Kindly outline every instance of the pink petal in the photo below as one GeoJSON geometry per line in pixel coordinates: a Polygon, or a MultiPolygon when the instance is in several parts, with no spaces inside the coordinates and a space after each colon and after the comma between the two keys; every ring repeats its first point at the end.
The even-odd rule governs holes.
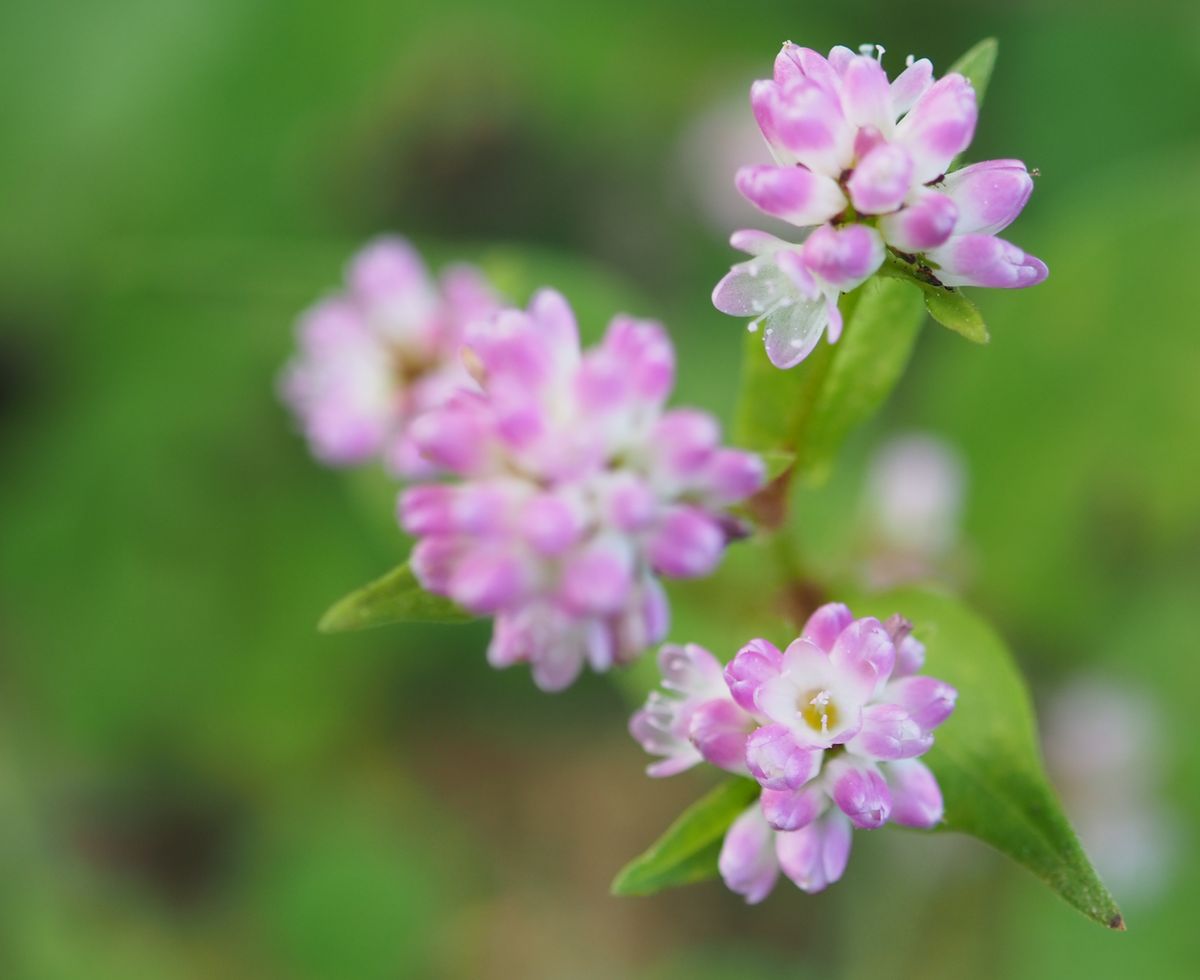
{"type": "Polygon", "coordinates": [[[478,614],[490,614],[518,603],[527,595],[532,584],[529,566],[504,548],[475,550],[465,555],[454,569],[448,588],[449,596],[465,608],[478,614]]]}
{"type": "Polygon", "coordinates": [[[726,833],[718,861],[718,867],[725,884],[733,891],[744,896],[747,904],[755,904],[765,899],[775,885],[779,871],[779,863],[775,854],[773,832],[762,815],[759,807],[756,803],[736,819],[726,833]]]}
{"type": "Polygon", "coordinates": [[[862,55],[851,58],[843,71],[841,94],[842,105],[848,119],[856,126],[872,126],[884,133],[891,132],[896,116],[892,106],[890,86],[885,71],[875,58],[862,55]]]}
{"type": "Polygon", "coordinates": [[[716,505],[725,506],[742,501],[762,488],[765,483],[766,471],[762,458],[754,453],[732,449],[718,449],[713,455],[704,478],[705,491],[716,505]]]}
{"type": "Polygon", "coordinates": [[[714,655],[704,648],[696,644],[679,645],[666,643],[659,652],[657,658],[664,688],[689,695],[713,698],[723,695],[726,691],[721,664],[714,655]]]}
{"type": "Polygon", "coordinates": [[[884,246],[877,232],[865,226],[855,224],[839,229],[826,225],[819,228],[810,235],[803,245],[804,263],[813,274],[840,291],[847,292],[859,285],[879,268],[884,259],[884,246]]]}
{"type": "Polygon", "coordinates": [[[801,632],[801,636],[827,653],[832,650],[837,638],[843,630],[853,622],[853,615],[846,605],[839,603],[827,603],[816,610],[808,619],[801,632]]]}
{"type": "Polygon", "coordinates": [[[894,665],[895,649],[889,634],[878,620],[868,617],[854,622],[840,634],[829,656],[831,661],[865,701],[875,692],[879,691],[890,676],[894,665]]]}
{"type": "Polygon", "coordinates": [[[945,243],[956,230],[959,216],[958,208],[950,197],[933,191],[924,191],[914,201],[893,214],[883,215],[879,221],[879,230],[888,244],[904,252],[921,253],[945,243]]]}
{"type": "Polygon", "coordinates": [[[884,691],[884,700],[905,710],[923,731],[931,731],[947,719],[954,709],[958,692],[949,685],[933,677],[922,675],[905,677],[891,682],[884,691]]]}
{"type": "Polygon", "coordinates": [[[845,756],[832,760],[826,769],[833,800],[857,827],[864,829],[877,829],[887,823],[892,807],[891,793],[883,777],[873,765],[854,763],[845,756]]]}
{"type": "Polygon", "coordinates": [[[896,77],[891,84],[891,96],[893,109],[898,117],[908,111],[932,84],[933,72],[931,61],[923,58],[915,61],[896,77]]]}
{"type": "Polygon", "coordinates": [[[774,135],[768,138],[773,145],[813,171],[836,179],[852,160],[854,129],[846,120],[837,97],[818,85],[805,79],[797,79],[781,87],[775,86],[767,94],[766,109],[774,135]]]}
{"type": "Polygon", "coordinates": [[[838,810],[832,810],[817,821],[798,831],[778,834],[776,838],[777,859],[786,876],[805,892],[816,893],[839,880],[844,872],[851,846],[851,827],[849,822],[838,810]]]}
{"type": "Polygon", "coordinates": [[[859,212],[869,214],[885,214],[899,208],[911,191],[913,164],[908,152],[901,146],[893,143],[881,143],[863,157],[847,182],[852,203],[859,212]]]}
{"type": "Polygon", "coordinates": [[[660,416],[649,437],[659,457],[654,462],[676,478],[694,478],[706,470],[720,442],[720,426],[711,414],[697,409],[673,409],[660,416]]]}
{"type": "Polygon", "coordinates": [[[744,710],[752,713],[757,711],[756,700],[759,689],[764,683],[778,677],[782,666],[782,653],[775,646],[764,639],[754,639],[741,649],[724,669],[724,677],[732,697],[744,710]]]}
{"type": "Polygon", "coordinates": [[[633,548],[627,540],[617,534],[594,539],[565,559],[559,591],[561,601],[576,615],[617,613],[625,606],[632,587],[635,556],[633,548]]]}
{"type": "Polygon", "coordinates": [[[579,541],[584,532],[586,524],[586,513],[579,502],[562,494],[548,491],[537,494],[523,505],[520,518],[520,528],[523,539],[540,554],[548,556],[560,555],[579,541]]]}
{"type": "Polygon", "coordinates": [[[891,819],[901,825],[922,828],[932,827],[941,822],[944,812],[942,795],[936,779],[931,770],[922,762],[915,760],[905,760],[887,765],[887,773],[892,801],[891,819]]]}
{"type": "Polygon", "coordinates": [[[947,286],[977,285],[998,288],[1024,288],[1042,283],[1049,273],[1043,261],[1026,253],[1013,244],[990,235],[965,235],[953,237],[945,246],[929,252],[929,258],[938,265],[937,276],[947,286]]]}
{"type": "Polygon", "coordinates": [[[826,797],[824,791],[818,787],[810,784],[801,788],[780,790],[764,789],[761,795],[761,802],[763,814],[770,826],[777,830],[787,832],[798,830],[810,824],[818,815],[826,804],[826,797]]]}
{"type": "Polygon", "coordinates": [[[706,761],[728,771],[743,775],[748,773],[746,761],[746,745],[748,732],[753,725],[753,720],[733,702],[727,698],[720,698],[700,704],[692,714],[689,727],[689,739],[706,761]]]}
{"type": "Polygon", "coordinates": [[[846,200],[837,183],[829,177],[795,166],[784,167],[760,165],[740,168],[735,179],[737,189],[752,204],[765,213],[799,226],[820,224],[830,219],[846,207],[846,200]]]}
{"type": "Polygon", "coordinates": [[[790,728],[778,723],[759,728],[743,741],[743,758],[751,774],[764,788],[774,790],[789,790],[798,788],[816,776],[821,764],[823,751],[799,744],[790,728]]]}
{"type": "Polygon", "coordinates": [[[419,254],[406,239],[388,236],[377,239],[364,247],[351,261],[347,274],[347,279],[352,291],[357,297],[369,302],[378,302],[411,291],[429,294],[425,302],[432,303],[432,287],[426,267],[419,254]]]}
{"type": "Polygon", "coordinates": [[[941,190],[953,200],[958,210],[957,234],[977,234],[994,235],[1009,225],[1021,213],[1033,190],[1033,180],[1022,162],[1015,160],[992,160],[974,164],[948,174],[942,183],[941,190]]]}
{"type": "Polygon", "coordinates": [[[914,162],[914,180],[918,183],[926,183],[943,174],[955,156],[965,150],[973,136],[977,115],[975,92],[964,76],[955,73],[944,76],[929,88],[897,126],[897,139],[911,152],[914,162]]]}
{"type": "Polygon", "coordinates": [[[790,247],[788,243],[778,237],[763,231],[751,229],[742,229],[732,233],[730,239],[731,246],[738,250],[754,256],[758,256],[785,248],[790,247]]]}
{"type": "Polygon", "coordinates": [[[933,745],[933,736],[927,733],[900,704],[872,704],[863,710],[862,726],[857,734],[846,743],[847,750],[857,756],[880,761],[890,761],[912,758],[923,754],[933,745]]]}
{"type": "Polygon", "coordinates": [[[711,572],[719,562],[725,546],[725,534],[714,518],[700,508],[686,505],[677,505],[668,510],[664,518],[647,543],[647,554],[652,567],[659,572],[670,577],[685,578],[702,576],[711,572]]]}

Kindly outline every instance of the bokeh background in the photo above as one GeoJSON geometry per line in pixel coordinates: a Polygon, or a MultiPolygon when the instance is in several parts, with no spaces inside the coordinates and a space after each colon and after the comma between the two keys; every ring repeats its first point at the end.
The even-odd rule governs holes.
{"type": "MultiPolygon", "coordinates": [[[[0,970],[6,979],[556,977],[1192,977],[1200,885],[1197,603],[1200,598],[1200,349],[1196,344],[1200,198],[1200,8],[1186,0],[959,3],[639,2],[381,3],[298,0],[6,0],[0,11],[0,970]],[[274,393],[297,311],[337,282],[343,261],[364,238],[388,229],[408,234],[435,259],[480,258],[519,302],[541,282],[565,288],[594,337],[616,307],[666,319],[680,347],[680,399],[730,412],[741,328],[708,306],[709,289],[733,258],[724,238],[743,219],[729,177],[754,144],[745,97],[786,37],[815,47],[879,40],[894,71],[910,50],[944,66],[986,34],[1002,44],[973,154],[1021,157],[1042,171],[1032,203],[1010,235],[1052,267],[1048,284],[1022,294],[977,294],[995,339],[982,349],[930,324],[886,414],[854,438],[831,484],[801,494],[801,541],[812,564],[841,571],[871,550],[861,487],[873,453],[895,432],[931,432],[961,459],[966,481],[954,558],[942,569],[1009,638],[1052,731],[1091,732],[1076,751],[1047,747],[1071,811],[1124,908],[1130,932],[1112,935],[1081,918],[1025,872],[967,839],[890,831],[859,836],[845,881],[815,899],[786,886],[753,911],[713,883],[641,900],[609,898],[610,877],[705,786],[699,775],[652,784],[624,727],[629,693],[595,676],[554,698],[536,693],[525,671],[493,672],[484,664],[485,627],[388,629],[347,637],[317,636],[313,623],[330,602],[404,556],[380,475],[325,472],[309,459],[274,393]]],[[[729,637],[695,635],[721,606],[710,593],[695,613],[681,597],[675,638],[708,641],[727,657],[729,637]]]]}

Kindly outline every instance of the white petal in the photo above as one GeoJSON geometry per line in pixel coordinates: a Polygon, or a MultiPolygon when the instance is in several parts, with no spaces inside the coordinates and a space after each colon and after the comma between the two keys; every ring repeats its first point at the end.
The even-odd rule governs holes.
{"type": "Polygon", "coordinates": [[[766,351],[769,359],[775,366],[784,369],[794,367],[810,354],[819,341],[828,321],[828,312],[823,298],[808,299],[797,292],[793,292],[761,321],[766,351]]]}

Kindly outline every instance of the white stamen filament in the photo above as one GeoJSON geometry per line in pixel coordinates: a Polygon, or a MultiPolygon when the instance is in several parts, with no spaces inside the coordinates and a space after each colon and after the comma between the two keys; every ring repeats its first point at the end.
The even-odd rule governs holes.
{"type": "Polygon", "coordinates": [[[828,734],[828,715],[826,709],[832,699],[831,693],[827,690],[822,690],[808,702],[820,711],[822,734],[828,734]]]}

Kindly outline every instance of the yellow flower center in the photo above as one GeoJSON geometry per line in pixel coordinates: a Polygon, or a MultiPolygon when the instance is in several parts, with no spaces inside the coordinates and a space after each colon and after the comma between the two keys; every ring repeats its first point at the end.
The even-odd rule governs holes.
{"type": "Polygon", "coordinates": [[[802,693],[797,700],[797,709],[804,722],[815,731],[825,735],[838,724],[839,714],[830,692],[825,689],[815,689],[802,693]]]}

